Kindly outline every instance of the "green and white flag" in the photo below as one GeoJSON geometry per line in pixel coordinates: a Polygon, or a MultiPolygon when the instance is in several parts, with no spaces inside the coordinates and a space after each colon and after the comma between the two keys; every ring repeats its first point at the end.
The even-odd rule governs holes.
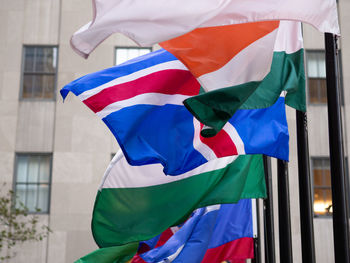
{"type": "Polygon", "coordinates": [[[95,241],[101,247],[109,247],[152,238],[171,226],[181,223],[197,208],[215,204],[234,203],[245,198],[262,198],[266,196],[262,156],[258,155],[230,156],[213,160],[186,173],[176,176],[165,176],[161,164],[155,164],[140,166],[130,166],[120,150],[115,156],[107,169],[96,198],[93,214],[92,225],[92,230],[95,241]]]}

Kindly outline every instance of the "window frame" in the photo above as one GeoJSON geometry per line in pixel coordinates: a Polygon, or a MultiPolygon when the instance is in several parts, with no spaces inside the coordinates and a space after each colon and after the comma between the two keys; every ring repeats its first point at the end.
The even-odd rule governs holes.
{"type": "MultiPolygon", "coordinates": [[[[324,61],[325,59],[325,50],[323,49],[307,49],[305,53],[305,58],[306,64],[305,62],[306,76],[307,92],[307,96],[308,104],[314,106],[323,106],[327,105],[327,95],[326,98],[326,102],[321,102],[317,103],[313,102],[310,101],[310,92],[309,83],[309,79],[311,79],[308,74],[309,66],[308,58],[308,54],[313,53],[323,53],[324,57],[324,61]]],[[[326,94],[327,92],[327,85],[326,87],[326,94]]],[[[319,78],[313,78],[316,79],[321,79],[319,78]]],[[[324,78],[325,80],[327,79],[325,78],[324,78]]]]}
{"type": "MultiPolygon", "coordinates": [[[[314,203],[314,190],[315,188],[314,183],[313,164],[312,160],[314,159],[323,160],[329,160],[329,164],[330,162],[330,156],[310,156],[310,165],[312,185],[312,206],[314,203]]],[[[349,204],[348,205],[350,210],[350,192],[348,189],[350,188],[349,184],[350,182],[349,173],[348,158],[349,157],[345,156],[344,164],[346,184],[345,186],[348,197],[349,204]]],[[[313,217],[316,218],[323,218],[328,219],[332,217],[333,215],[333,213],[329,215],[316,215],[313,208],[313,217]]],[[[332,192],[332,187],[330,184],[330,189],[332,192]]],[[[318,189],[322,188],[323,187],[318,187],[318,189]]],[[[330,168],[330,174],[331,172],[331,166],[330,168]]]]}
{"type": "MultiPolygon", "coordinates": [[[[29,157],[34,156],[51,156],[50,161],[49,163],[50,167],[48,184],[49,188],[48,199],[48,204],[47,211],[28,211],[28,214],[32,214],[45,215],[50,214],[51,208],[51,194],[52,178],[52,174],[53,154],[48,152],[15,152],[14,172],[13,177],[12,189],[13,189],[14,196],[17,197],[17,179],[18,161],[18,157],[21,156],[25,156],[29,157]]],[[[14,199],[12,205],[15,209],[16,203],[16,199],[14,199]]],[[[39,185],[41,183],[28,183],[31,184],[39,185]]],[[[22,184],[28,185],[27,181],[26,183],[22,184]]]]}
{"type": "MultiPolygon", "coordinates": [[[[340,100],[341,106],[343,106],[345,105],[344,100],[344,89],[343,74],[342,57],[342,53],[340,49],[336,50],[338,51],[338,72],[339,76],[338,81],[339,79],[338,83],[340,92],[340,100]]],[[[347,160],[347,157],[344,158],[347,160]]]]}
{"type": "MultiPolygon", "coordinates": [[[[329,214],[324,215],[316,214],[314,210],[314,196],[315,192],[314,175],[314,165],[313,160],[320,160],[325,161],[323,160],[328,160],[330,165],[330,157],[328,156],[311,156],[310,159],[311,180],[312,182],[312,207],[313,217],[316,218],[323,218],[328,219],[332,217],[333,213],[333,212],[328,215],[329,214]]],[[[329,187],[323,186],[319,186],[315,188],[319,189],[330,189],[332,194],[332,189],[331,185],[329,187]]],[[[330,173],[331,173],[331,169],[329,164],[330,173]]],[[[330,175],[331,177],[331,174],[330,175]]]]}
{"type": "Polygon", "coordinates": [[[56,101],[57,93],[57,86],[59,58],[59,49],[58,45],[26,45],[26,44],[22,46],[21,67],[20,89],[19,97],[19,101],[56,101]],[[37,72],[33,72],[30,74],[39,75],[43,75],[41,74],[48,75],[54,75],[54,79],[53,96],[52,98],[24,98],[23,95],[23,88],[25,72],[24,73],[25,61],[25,49],[30,47],[35,48],[56,48],[57,52],[56,63],[56,69],[54,73],[37,72]]]}
{"type": "MultiPolygon", "coordinates": [[[[306,62],[305,65],[306,76],[307,96],[307,101],[309,105],[318,107],[319,106],[323,106],[327,105],[327,100],[328,102],[327,94],[326,97],[326,102],[324,103],[315,103],[310,101],[310,96],[309,81],[310,77],[308,75],[308,66],[309,68],[308,59],[308,53],[322,53],[324,54],[325,64],[326,62],[326,53],[325,49],[305,49],[305,56],[304,61],[306,62]]],[[[340,49],[338,49],[338,58],[339,56],[338,63],[338,69],[339,79],[338,83],[340,90],[340,98],[341,106],[344,106],[344,93],[343,76],[342,55],[342,53],[340,49]]],[[[326,94],[327,92],[327,83],[326,85],[326,94]]]]}
{"type": "MultiPolygon", "coordinates": [[[[115,46],[114,49],[114,64],[112,65],[117,66],[117,49],[149,49],[151,53],[152,51],[153,53],[153,47],[147,47],[131,46],[115,46]]],[[[119,63],[118,65],[120,65],[119,63]]]]}

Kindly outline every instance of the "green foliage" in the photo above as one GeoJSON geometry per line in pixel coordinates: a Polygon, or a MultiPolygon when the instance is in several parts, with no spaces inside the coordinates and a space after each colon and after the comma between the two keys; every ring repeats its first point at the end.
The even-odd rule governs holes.
{"type": "MultiPolygon", "coordinates": [[[[5,193],[0,193],[0,262],[7,259],[14,257],[16,255],[12,251],[16,244],[17,244],[29,241],[40,241],[44,238],[48,236],[51,231],[47,225],[38,226],[39,220],[38,215],[30,214],[28,212],[28,208],[24,204],[15,199],[15,196],[13,191],[10,190],[5,193]],[[16,207],[14,204],[14,200],[16,200],[16,207]]],[[[5,184],[3,184],[3,188],[5,188],[5,184]]]]}

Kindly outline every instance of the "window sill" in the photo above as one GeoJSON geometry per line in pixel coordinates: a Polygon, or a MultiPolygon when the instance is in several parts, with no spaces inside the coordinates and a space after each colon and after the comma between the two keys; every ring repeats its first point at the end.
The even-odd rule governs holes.
{"type": "Polygon", "coordinates": [[[55,98],[47,99],[31,98],[19,98],[19,101],[22,102],[56,102],[56,99],[55,98]]]}

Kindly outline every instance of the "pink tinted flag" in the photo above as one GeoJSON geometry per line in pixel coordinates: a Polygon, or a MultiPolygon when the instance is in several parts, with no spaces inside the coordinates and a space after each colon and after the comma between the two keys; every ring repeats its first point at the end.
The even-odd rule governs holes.
{"type": "Polygon", "coordinates": [[[92,21],[81,28],[71,37],[71,44],[74,50],[85,58],[104,40],[112,34],[118,32],[127,36],[140,45],[147,46],[177,37],[200,27],[209,27],[272,20],[289,20],[307,22],[323,32],[328,32],[339,34],[336,0],[244,0],[166,0],[144,0],[140,1],[128,0],[93,0],[93,7],[94,13],[92,21]]]}

